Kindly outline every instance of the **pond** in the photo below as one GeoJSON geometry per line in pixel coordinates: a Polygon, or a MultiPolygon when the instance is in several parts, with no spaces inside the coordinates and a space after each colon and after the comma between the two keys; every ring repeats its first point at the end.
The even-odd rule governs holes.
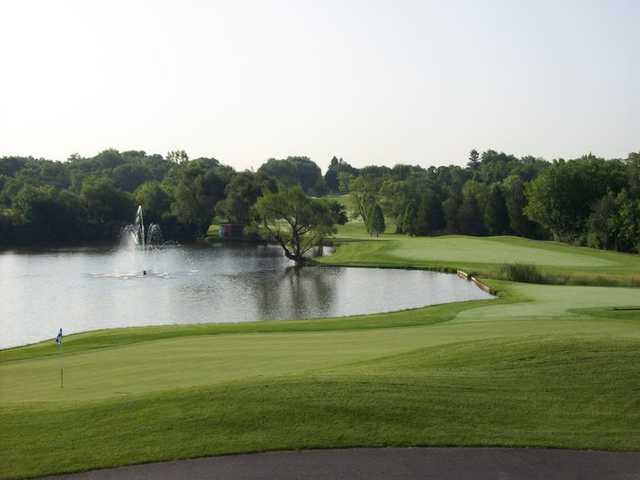
{"type": "Polygon", "coordinates": [[[449,274],[412,270],[328,267],[293,268],[279,248],[272,246],[178,246],[144,251],[138,248],[73,248],[38,251],[0,251],[0,348],[23,345],[55,337],[59,327],[67,334],[105,328],[146,325],[233,322],[244,322],[260,320],[316,318],[390,311],[434,304],[492,297],[471,283],[449,274]]]}

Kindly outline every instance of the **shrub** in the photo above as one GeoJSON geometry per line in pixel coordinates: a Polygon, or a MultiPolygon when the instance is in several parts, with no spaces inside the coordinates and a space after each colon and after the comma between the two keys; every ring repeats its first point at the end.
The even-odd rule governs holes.
{"type": "Polygon", "coordinates": [[[540,271],[536,266],[528,264],[522,264],[516,263],[514,264],[504,264],[501,268],[501,276],[506,279],[511,281],[531,283],[547,283],[545,276],[540,271]]]}

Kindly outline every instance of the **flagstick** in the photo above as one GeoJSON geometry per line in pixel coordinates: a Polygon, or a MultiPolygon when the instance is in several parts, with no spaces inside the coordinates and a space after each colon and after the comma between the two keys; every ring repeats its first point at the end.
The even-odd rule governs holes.
{"type": "Polygon", "coordinates": [[[62,341],[59,345],[60,353],[60,388],[63,389],[63,358],[62,345],[62,341]]]}

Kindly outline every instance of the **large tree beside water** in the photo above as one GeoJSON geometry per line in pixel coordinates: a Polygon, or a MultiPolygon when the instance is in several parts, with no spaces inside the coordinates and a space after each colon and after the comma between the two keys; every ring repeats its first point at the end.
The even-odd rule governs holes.
{"type": "Polygon", "coordinates": [[[268,193],[258,199],[255,208],[255,213],[259,221],[268,233],[269,237],[281,246],[286,257],[298,264],[304,263],[306,255],[314,248],[322,244],[323,238],[335,232],[335,226],[340,220],[328,201],[308,197],[299,186],[292,188],[285,188],[275,193],[268,193]]]}

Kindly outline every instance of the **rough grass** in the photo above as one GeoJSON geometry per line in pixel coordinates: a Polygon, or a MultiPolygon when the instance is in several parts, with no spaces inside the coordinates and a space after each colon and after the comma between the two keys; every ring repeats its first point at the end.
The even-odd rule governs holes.
{"type": "MultiPolygon", "coordinates": [[[[70,336],[62,359],[50,342],[0,352],[0,478],[42,475],[143,462],[228,453],[318,447],[444,445],[487,445],[640,450],[640,310],[640,289],[542,285],[490,280],[490,286],[500,292],[500,299],[438,306],[385,314],[317,320],[119,329],[70,336]],[[65,389],[59,389],[59,368],[64,361],[65,389]]],[[[487,239],[457,238],[449,247],[460,251],[447,254],[447,237],[408,240],[387,235],[381,240],[342,244],[328,261],[410,267],[458,268],[496,274],[501,263],[513,263],[525,257],[545,274],[584,275],[593,282],[601,275],[628,282],[638,261],[635,257],[508,238],[487,239]],[[510,256],[490,251],[510,244],[510,256]],[[437,259],[442,251],[449,260],[437,259]]]]}
{"type": "Polygon", "coordinates": [[[501,277],[507,280],[516,282],[537,283],[548,283],[545,277],[535,265],[516,263],[513,264],[506,264],[501,267],[500,272],[501,277]]]}

